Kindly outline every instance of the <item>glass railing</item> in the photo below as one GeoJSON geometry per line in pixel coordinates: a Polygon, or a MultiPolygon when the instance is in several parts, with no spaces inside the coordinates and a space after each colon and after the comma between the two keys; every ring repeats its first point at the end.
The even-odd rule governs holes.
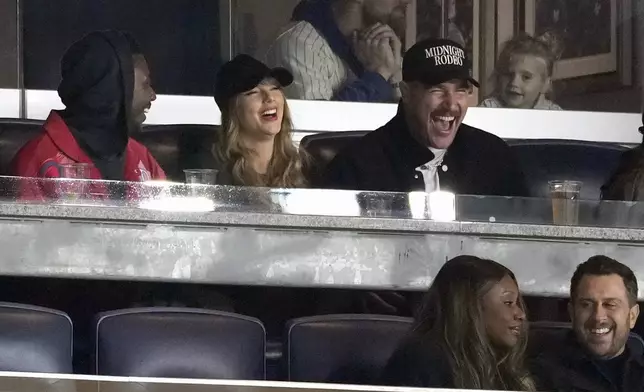
{"type": "Polygon", "coordinates": [[[258,381],[207,380],[160,378],[117,377],[22,373],[12,373],[0,372],[0,389],[4,392],[167,392],[181,391],[186,392],[310,392],[334,391],[343,392],[357,391],[364,392],[401,392],[410,391],[457,392],[466,390],[452,389],[430,389],[330,384],[258,381]]]}
{"type": "Polygon", "coordinates": [[[0,202],[5,204],[56,205],[104,208],[129,208],[170,213],[212,213],[223,212],[359,218],[429,220],[443,222],[478,222],[532,225],[578,226],[620,228],[644,228],[644,203],[590,200],[581,200],[574,198],[529,198],[486,196],[456,195],[446,192],[437,192],[430,194],[419,192],[406,193],[347,191],[315,189],[280,189],[201,185],[156,181],[137,183],[84,180],[0,177],[0,202]]]}

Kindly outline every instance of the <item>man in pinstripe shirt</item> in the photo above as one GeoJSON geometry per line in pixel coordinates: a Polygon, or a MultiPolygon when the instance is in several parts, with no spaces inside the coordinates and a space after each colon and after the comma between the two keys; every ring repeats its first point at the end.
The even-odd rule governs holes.
{"type": "Polygon", "coordinates": [[[312,100],[333,100],[367,102],[395,102],[399,97],[398,84],[401,80],[402,47],[399,35],[404,28],[405,10],[410,0],[302,0],[294,10],[292,25],[278,37],[267,53],[266,64],[287,68],[294,76],[294,83],[285,90],[288,98],[312,100]]]}

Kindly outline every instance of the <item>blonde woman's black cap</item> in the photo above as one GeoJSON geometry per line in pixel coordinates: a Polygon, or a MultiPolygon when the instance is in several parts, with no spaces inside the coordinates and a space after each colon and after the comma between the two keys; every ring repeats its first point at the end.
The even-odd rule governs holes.
{"type": "Polygon", "coordinates": [[[270,68],[260,61],[246,54],[240,54],[223,65],[218,72],[216,77],[214,99],[221,110],[226,106],[229,99],[239,94],[252,89],[259,85],[261,81],[267,78],[274,78],[283,87],[289,86],[293,81],[293,76],[287,69],[279,67],[277,68],[270,68]]]}

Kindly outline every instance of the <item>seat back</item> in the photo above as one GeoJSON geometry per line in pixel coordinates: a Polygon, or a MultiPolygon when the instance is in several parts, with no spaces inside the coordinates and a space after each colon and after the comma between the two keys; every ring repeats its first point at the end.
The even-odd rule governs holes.
{"type": "Polygon", "coordinates": [[[401,340],[407,334],[413,319],[400,317],[375,315],[331,315],[295,319],[288,322],[286,328],[286,352],[285,357],[288,381],[313,382],[330,382],[360,384],[376,384],[382,370],[401,340]]]}
{"type": "MultiPolygon", "coordinates": [[[[538,355],[542,352],[551,350],[556,351],[561,347],[567,335],[572,329],[572,323],[566,322],[559,322],[542,321],[530,323],[527,353],[528,357],[534,357],[538,355]]],[[[644,350],[644,340],[637,333],[630,332],[629,337],[629,341],[634,341],[641,345],[644,350]]]]}
{"type": "Polygon", "coordinates": [[[324,132],[308,135],[302,138],[300,142],[300,147],[309,153],[314,163],[316,172],[322,173],[324,169],[333,158],[353,141],[367,134],[369,131],[346,131],[344,132],[324,132]]]}
{"type": "Polygon", "coordinates": [[[0,118],[0,175],[12,175],[10,165],[17,152],[31,139],[42,132],[43,121],[35,120],[0,118]]]}
{"type": "Polygon", "coordinates": [[[72,320],[64,313],[56,310],[22,304],[0,303],[0,371],[51,373],[72,373],[72,355],[73,333],[72,320]]]}
{"type": "MultiPolygon", "coordinates": [[[[578,180],[584,183],[581,193],[581,199],[597,200],[600,196],[600,187],[606,182],[617,166],[621,155],[628,148],[614,144],[571,140],[549,139],[539,139],[519,140],[507,140],[519,160],[526,177],[531,194],[535,197],[548,197],[548,181],[558,179],[578,180]]],[[[312,157],[317,172],[322,173],[327,164],[344,148],[353,141],[365,135],[369,131],[349,131],[345,132],[325,132],[305,136],[300,143],[301,148],[305,149],[312,157]]]]}
{"type": "Polygon", "coordinates": [[[231,313],[217,311],[182,308],[141,308],[113,311],[98,315],[95,327],[96,344],[95,349],[95,370],[98,375],[150,377],[194,378],[260,380],[265,378],[265,366],[266,336],[264,327],[259,320],[231,313]]]}
{"type": "MultiPolygon", "coordinates": [[[[508,142],[518,158],[524,171],[532,195],[536,197],[548,197],[548,181],[555,179],[583,180],[581,199],[597,200],[600,196],[600,187],[606,182],[617,166],[621,155],[627,148],[619,145],[586,141],[543,139],[529,140],[509,140],[508,142]]],[[[146,125],[142,131],[132,136],[146,146],[162,167],[170,180],[184,182],[183,169],[202,167],[200,159],[204,154],[208,154],[217,138],[219,126],[205,125],[177,124],[173,125],[146,125]]],[[[10,163],[17,152],[27,141],[42,132],[42,120],[0,119],[0,175],[10,175],[10,163]]],[[[344,148],[353,141],[365,135],[369,131],[349,131],[345,132],[325,132],[304,136],[299,145],[310,154],[314,163],[314,173],[322,173],[327,164],[344,148]]]]}
{"type": "Polygon", "coordinates": [[[220,129],[218,126],[185,124],[174,124],[172,125],[151,125],[143,127],[142,131],[135,134],[133,138],[145,145],[153,156],[164,170],[169,180],[181,182],[185,181],[183,170],[190,168],[201,168],[200,154],[209,153],[220,129]]]}
{"type": "Polygon", "coordinates": [[[508,142],[518,159],[524,172],[530,193],[534,197],[549,197],[548,181],[555,180],[575,180],[582,181],[581,199],[596,200],[600,199],[600,188],[610,177],[618,165],[621,154],[628,149],[619,145],[603,143],[571,140],[560,140],[541,139],[537,140],[509,140],[508,142]]]}
{"type": "MultiPolygon", "coordinates": [[[[150,152],[164,170],[170,180],[184,182],[183,168],[199,168],[198,156],[206,151],[210,151],[211,147],[216,139],[219,127],[210,125],[175,124],[173,125],[154,125],[144,126],[141,132],[132,135],[134,139],[142,143],[150,152]]],[[[10,164],[17,152],[30,140],[42,132],[43,121],[37,120],[16,119],[0,118],[0,175],[12,175],[10,164]]]]}

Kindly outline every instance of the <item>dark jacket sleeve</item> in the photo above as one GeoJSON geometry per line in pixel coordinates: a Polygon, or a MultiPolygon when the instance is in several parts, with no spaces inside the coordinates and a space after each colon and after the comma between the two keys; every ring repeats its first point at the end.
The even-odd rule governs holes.
{"type": "Polygon", "coordinates": [[[192,133],[187,132],[181,134],[179,139],[178,174],[182,179],[183,175],[183,170],[188,169],[219,169],[219,168],[212,152],[212,150],[214,139],[205,139],[192,133]]]}
{"type": "Polygon", "coordinates": [[[343,101],[382,103],[389,103],[394,101],[393,88],[380,74],[373,72],[365,72],[362,77],[344,86],[333,96],[332,100],[343,101]]]}
{"type": "Polygon", "coordinates": [[[396,350],[388,362],[384,370],[380,381],[383,385],[392,386],[420,387],[425,388],[453,388],[453,379],[449,368],[448,361],[442,350],[438,348],[438,345],[425,343],[415,339],[408,339],[396,350]]]}
{"type": "Polygon", "coordinates": [[[501,186],[504,191],[498,196],[525,197],[529,197],[531,196],[520,161],[514,152],[506,144],[505,151],[499,151],[499,156],[507,156],[508,158],[505,162],[504,175],[501,186]]]}
{"type": "Polygon", "coordinates": [[[327,189],[354,190],[358,190],[360,188],[358,170],[355,160],[348,154],[341,152],[327,165],[317,180],[318,184],[314,184],[315,187],[327,189]]]}
{"type": "Polygon", "coordinates": [[[509,175],[511,187],[510,192],[510,196],[523,197],[531,197],[531,193],[527,185],[526,179],[523,171],[518,160],[513,159],[513,164],[509,175]]]}
{"type": "Polygon", "coordinates": [[[528,368],[535,382],[537,391],[559,391],[564,392],[567,390],[563,389],[557,388],[553,378],[556,372],[547,364],[552,361],[541,356],[537,356],[536,358],[532,358],[527,362],[528,368]]]}

